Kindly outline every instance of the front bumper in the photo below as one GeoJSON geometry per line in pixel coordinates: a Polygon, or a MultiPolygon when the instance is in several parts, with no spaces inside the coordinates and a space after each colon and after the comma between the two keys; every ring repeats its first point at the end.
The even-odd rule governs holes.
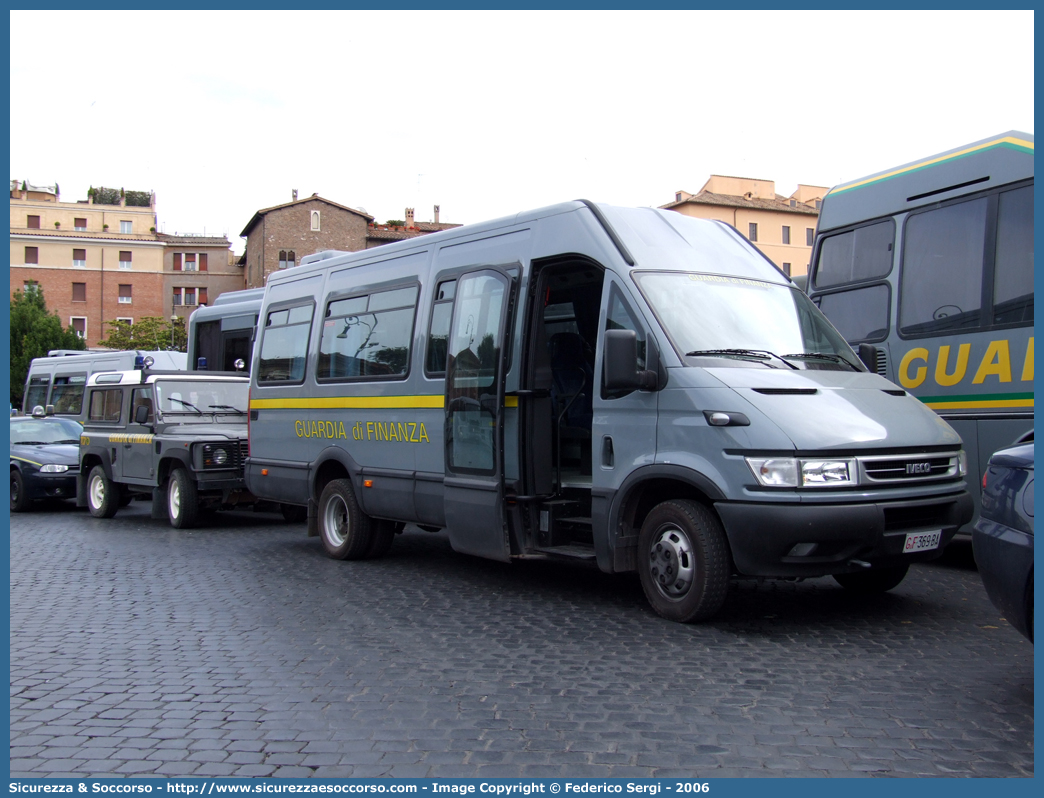
{"type": "Polygon", "coordinates": [[[963,491],[925,499],[835,504],[716,503],[715,507],[724,525],[736,569],[741,575],[775,577],[812,577],[861,571],[866,567],[851,561],[858,560],[876,567],[888,567],[935,559],[960,527],[972,517],[973,505],[970,493],[963,491]],[[942,531],[939,548],[915,553],[903,553],[907,533],[942,531]],[[795,555],[795,547],[808,553],[795,555]]]}
{"type": "Polygon", "coordinates": [[[1033,570],[1033,535],[981,518],[973,530],[972,539],[975,561],[987,593],[992,603],[1017,630],[1032,641],[1032,630],[1030,610],[1033,602],[1031,577],[1033,570]]]}
{"type": "Polygon", "coordinates": [[[71,470],[60,474],[47,474],[38,471],[28,475],[24,470],[22,473],[25,486],[28,495],[32,500],[53,499],[71,499],[76,497],[76,471],[71,470]]]}

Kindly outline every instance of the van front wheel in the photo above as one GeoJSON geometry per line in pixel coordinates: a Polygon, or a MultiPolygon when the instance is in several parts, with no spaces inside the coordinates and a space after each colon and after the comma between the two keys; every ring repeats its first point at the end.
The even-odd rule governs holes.
{"type": "Polygon", "coordinates": [[[663,617],[676,622],[689,623],[708,619],[719,611],[727,596],[729,573],[729,558],[725,534],[715,514],[703,505],[689,500],[670,500],[657,505],[648,515],[641,529],[638,548],[638,568],[645,595],[655,611],[663,617]]]}
{"type": "Polygon", "coordinates": [[[350,479],[334,479],[326,485],[320,497],[318,515],[321,539],[326,552],[331,558],[352,560],[364,558],[370,549],[372,534],[372,522],[362,511],[357,502],[350,479]]]}

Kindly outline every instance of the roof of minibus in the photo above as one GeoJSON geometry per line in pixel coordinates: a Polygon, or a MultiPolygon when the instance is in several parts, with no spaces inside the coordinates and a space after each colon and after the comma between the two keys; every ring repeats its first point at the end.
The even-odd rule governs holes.
{"type": "Polygon", "coordinates": [[[269,284],[292,280],[331,267],[422,250],[445,243],[562,214],[583,211],[589,228],[602,237],[607,251],[619,254],[619,266],[624,268],[703,272],[788,284],[790,280],[773,263],[733,228],[721,222],[692,218],[673,211],[650,208],[630,208],[597,204],[597,208],[619,239],[624,251],[617,247],[585,202],[577,200],[549,206],[475,224],[467,225],[409,240],[317,261],[274,273],[269,277],[269,284]],[[628,252],[633,263],[628,264],[623,252],[628,252]]]}
{"type": "Polygon", "coordinates": [[[820,232],[887,216],[955,197],[1004,185],[1033,177],[1034,135],[1014,130],[837,185],[828,192],[823,201],[818,226],[820,232]]]}

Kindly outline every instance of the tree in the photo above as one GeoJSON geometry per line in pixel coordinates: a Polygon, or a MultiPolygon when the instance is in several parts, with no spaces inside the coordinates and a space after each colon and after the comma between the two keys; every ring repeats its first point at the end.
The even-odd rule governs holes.
{"type": "Polygon", "coordinates": [[[56,349],[86,350],[86,343],[71,328],[63,329],[57,314],[48,313],[42,289],[38,284],[32,284],[24,291],[16,291],[13,295],[10,307],[11,351],[10,359],[11,367],[10,402],[17,407],[21,405],[24,387],[31,360],[36,357],[46,356],[49,350],[56,349]]]}
{"type": "Polygon", "coordinates": [[[134,349],[176,351],[187,352],[187,332],[184,319],[178,316],[176,321],[170,322],[161,317],[147,316],[138,319],[134,324],[121,320],[104,321],[104,327],[108,333],[108,337],[99,342],[100,346],[121,350],[134,349]]]}

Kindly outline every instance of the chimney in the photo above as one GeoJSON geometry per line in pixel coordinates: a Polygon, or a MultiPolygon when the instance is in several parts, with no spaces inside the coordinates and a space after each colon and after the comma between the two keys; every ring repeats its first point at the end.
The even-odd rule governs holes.
{"type": "Polygon", "coordinates": [[[434,223],[439,225],[440,210],[440,206],[435,204],[434,209],[434,223]]]}
{"type": "Polygon", "coordinates": [[[405,227],[408,229],[415,229],[415,209],[411,208],[406,208],[405,213],[405,227]]]}
{"type": "Polygon", "coordinates": [[[298,199],[298,190],[293,188],[292,193],[292,201],[297,201],[298,199]]]}

